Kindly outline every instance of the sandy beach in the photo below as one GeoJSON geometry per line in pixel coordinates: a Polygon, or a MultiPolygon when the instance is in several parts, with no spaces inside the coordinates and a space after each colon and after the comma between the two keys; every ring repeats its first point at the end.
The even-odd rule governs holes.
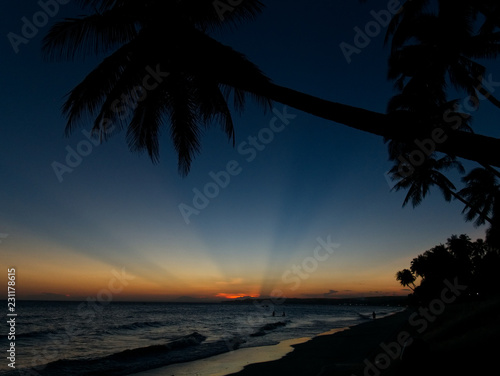
{"type": "Polygon", "coordinates": [[[289,375],[327,375],[335,370],[335,375],[341,375],[362,366],[364,359],[372,354],[380,344],[395,335],[401,327],[407,323],[409,312],[405,311],[383,318],[374,320],[342,330],[336,330],[324,335],[317,336],[311,339],[305,338],[282,341],[280,345],[239,349],[231,352],[193,362],[177,364],[137,373],[132,376],[179,376],[184,375],[215,376],[236,375],[240,376],[289,375]]]}

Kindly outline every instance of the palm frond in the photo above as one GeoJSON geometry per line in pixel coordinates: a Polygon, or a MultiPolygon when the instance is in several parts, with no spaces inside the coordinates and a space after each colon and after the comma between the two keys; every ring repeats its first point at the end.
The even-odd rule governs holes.
{"type": "Polygon", "coordinates": [[[200,120],[198,115],[196,103],[193,99],[193,92],[188,80],[181,75],[173,74],[170,80],[171,86],[169,90],[170,126],[173,143],[178,155],[178,168],[179,172],[182,176],[186,176],[189,172],[193,158],[200,150],[200,143],[199,138],[201,134],[200,125],[200,120]]]}
{"type": "MultiPolygon", "coordinates": [[[[408,0],[403,4],[398,13],[393,16],[387,30],[385,38],[385,44],[389,41],[400,26],[400,25],[405,23],[406,21],[418,16],[424,12],[425,8],[428,4],[430,0],[408,0]]],[[[397,43],[392,43],[393,48],[398,48],[400,45],[397,43]]]]}
{"type": "Polygon", "coordinates": [[[63,108],[63,113],[67,116],[67,121],[65,131],[68,136],[74,130],[75,126],[94,117],[103,104],[106,98],[110,93],[120,78],[122,73],[130,62],[129,58],[132,51],[131,46],[127,44],[105,59],[90,73],[85,77],[83,81],[74,88],[68,95],[63,108]]]}
{"type": "Polygon", "coordinates": [[[80,7],[85,8],[89,8],[93,10],[97,10],[98,12],[102,12],[106,10],[108,10],[118,5],[122,5],[128,1],[125,0],[76,0],[76,2],[80,7]]]}
{"type": "MultiPolygon", "coordinates": [[[[148,90],[142,85],[147,74],[147,67],[156,66],[155,61],[149,59],[152,57],[138,56],[134,59],[131,59],[110,90],[107,94],[104,102],[101,107],[100,111],[95,120],[93,130],[100,133],[105,139],[107,124],[112,124],[120,129],[128,124],[139,102],[149,95],[148,90]]],[[[167,70],[167,67],[162,68],[167,70]]]]}
{"type": "Polygon", "coordinates": [[[234,6],[225,1],[203,0],[185,0],[180,3],[184,12],[189,15],[190,19],[202,30],[213,31],[231,31],[241,23],[254,20],[263,10],[265,6],[261,1],[255,0],[245,0],[234,6]]]}
{"type": "Polygon", "coordinates": [[[159,162],[160,153],[159,144],[160,130],[168,111],[166,94],[164,89],[161,84],[157,89],[148,93],[147,97],[143,101],[139,102],[135,111],[132,119],[127,129],[127,142],[131,151],[141,152],[146,150],[151,160],[155,163],[159,162]]]}
{"type": "Polygon", "coordinates": [[[94,14],[89,16],[78,18],[72,18],[56,23],[49,31],[43,40],[42,50],[44,57],[50,60],[73,60],[77,58],[83,59],[87,56],[92,55],[96,55],[107,52],[132,40],[137,34],[135,23],[133,19],[124,19],[121,14],[118,15],[113,12],[107,12],[103,14],[94,14]]]}
{"type": "Polygon", "coordinates": [[[220,124],[222,130],[232,142],[235,146],[235,132],[231,112],[227,104],[227,100],[220,88],[217,82],[205,77],[195,77],[193,80],[194,94],[196,98],[196,102],[199,103],[199,111],[204,123],[207,128],[213,122],[220,124]]]}

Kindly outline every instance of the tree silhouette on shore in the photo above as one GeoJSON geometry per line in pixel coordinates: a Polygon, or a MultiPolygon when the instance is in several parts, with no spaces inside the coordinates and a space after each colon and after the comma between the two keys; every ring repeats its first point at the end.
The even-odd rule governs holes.
{"type": "Polygon", "coordinates": [[[446,285],[445,281],[452,282],[456,280],[459,284],[467,287],[467,292],[464,297],[474,298],[483,296],[498,295],[498,291],[495,287],[496,274],[492,271],[500,266],[500,249],[492,246],[480,239],[473,241],[464,233],[459,236],[453,235],[448,238],[446,244],[437,245],[419,255],[412,260],[409,269],[404,269],[396,273],[396,279],[402,286],[409,287],[419,276],[420,284],[412,289],[414,298],[421,301],[430,300],[439,296],[446,285]]]}
{"type": "Polygon", "coordinates": [[[467,185],[458,193],[469,202],[464,209],[463,212],[467,221],[473,221],[476,226],[482,225],[487,219],[491,224],[492,220],[487,218],[493,217],[497,218],[500,214],[494,209],[497,209],[496,201],[500,200],[500,187],[496,175],[492,172],[483,168],[476,168],[461,180],[467,185]]]}
{"type": "Polygon", "coordinates": [[[396,280],[401,283],[401,285],[405,287],[409,287],[413,292],[415,288],[416,287],[414,283],[416,279],[416,278],[413,274],[409,269],[404,269],[401,271],[397,272],[396,276],[396,280]]]}

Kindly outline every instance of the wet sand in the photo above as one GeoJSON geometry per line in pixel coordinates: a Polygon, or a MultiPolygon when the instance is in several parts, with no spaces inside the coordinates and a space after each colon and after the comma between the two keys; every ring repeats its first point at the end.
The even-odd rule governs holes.
{"type": "Polygon", "coordinates": [[[317,375],[350,375],[350,370],[359,368],[364,364],[364,360],[378,350],[381,351],[380,344],[397,334],[407,322],[410,313],[405,311],[383,318],[374,320],[342,330],[315,337],[311,339],[305,338],[288,340],[274,346],[245,348],[212,357],[191,362],[172,365],[138,373],[133,376],[179,376],[184,375],[217,376],[231,375],[236,376],[317,375]]]}
{"type": "Polygon", "coordinates": [[[159,368],[138,373],[131,376],[169,376],[173,375],[180,376],[188,375],[207,376],[222,376],[241,371],[247,364],[273,361],[281,358],[295,349],[291,346],[309,341],[311,338],[299,338],[287,340],[273,346],[269,346],[246,348],[240,349],[211,357],[190,362],[175,364],[159,368]]]}
{"type": "MultiPolygon", "coordinates": [[[[410,312],[405,311],[383,318],[374,320],[354,326],[346,330],[330,335],[317,336],[307,342],[293,346],[295,350],[278,360],[265,363],[251,364],[245,367],[243,371],[235,373],[230,375],[247,376],[308,375],[351,375],[353,370],[363,371],[364,360],[377,352],[381,352],[380,344],[395,336],[407,323],[410,312]]],[[[364,375],[362,373],[356,373],[356,375],[364,375]]]]}

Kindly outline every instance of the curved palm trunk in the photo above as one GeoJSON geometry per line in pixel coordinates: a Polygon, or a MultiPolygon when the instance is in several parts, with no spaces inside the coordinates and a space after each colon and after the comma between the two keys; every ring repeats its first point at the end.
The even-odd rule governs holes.
{"type": "Polygon", "coordinates": [[[412,285],[411,287],[409,284],[405,285],[410,288],[414,293],[415,291],[415,287],[416,287],[414,283],[413,282],[411,283],[412,285]]]}
{"type": "MultiPolygon", "coordinates": [[[[429,128],[428,132],[422,132],[411,117],[405,113],[385,114],[325,100],[320,98],[271,83],[256,85],[247,83],[240,88],[250,92],[264,96],[272,100],[324,119],[333,121],[359,130],[391,139],[405,141],[412,141],[416,139],[430,138],[433,128],[429,128]]],[[[436,150],[450,155],[454,155],[462,158],[500,167],[500,139],[459,131],[451,131],[445,134],[446,140],[441,143],[435,143],[436,150]]],[[[418,149],[417,144],[414,149],[418,149]]]]}

